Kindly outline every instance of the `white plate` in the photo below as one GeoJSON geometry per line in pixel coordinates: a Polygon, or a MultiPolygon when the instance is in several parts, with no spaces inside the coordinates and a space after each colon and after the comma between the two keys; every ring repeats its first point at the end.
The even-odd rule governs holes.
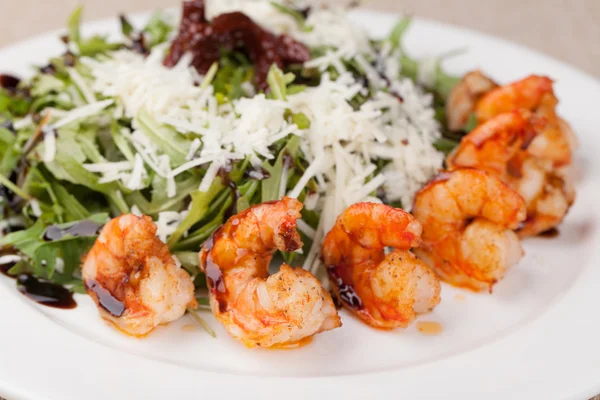
{"type": "MultiPolygon", "coordinates": [[[[555,78],[561,113],[571,122],[583,145],[577,154],[578,198],[556,239],[532,239],[525,241],[526,257],[495,287],[493,295],[471,293],[444,285],[441,305],[420,320],[437,321],[443,325],[443,334],[425,337],[415,327],[389,332],[372,330],[342,311],[343,328],[317,336],[311,344],[295,351],[249,350],[236,343],[206,311],[204,316],[218,332],[216,341],[202,331],[189,332],[184,326],[194,323],[188,317],[157,330],[144,340],[132,339],[117,332],[100,319],[89,297],[77,296],[78,309],[66,311],[40,307],[16,292],[13,280],[0,278],[0,394],[12,399],[220,398],[225,397],[262,398],[376,398],[383,395],[393,398],[529,399],[534,398],[560,399],[585,398],[600,392],[600,330],[599,208],[596,202],[600,191],[600,82],[564,64],[524,48],[474,32],[417,19],[406,39],[409,51],[418,56],[437,55],[460,47],[468,50],[467,54],[448,61],[446,67],[457,74],[478,67],[503,83],[535,72],[555,78]]],[[[29,64],[42,63],[62,50],[55,32],[0,51],[0,70],[23,74],[29,64]]],[[[356,12],[353,16],[375,36],[387,35],[397,17],[371,12],[356,12]]],[[[115,21],[86,24],[86,32],[118,32],[115,21]]]]}

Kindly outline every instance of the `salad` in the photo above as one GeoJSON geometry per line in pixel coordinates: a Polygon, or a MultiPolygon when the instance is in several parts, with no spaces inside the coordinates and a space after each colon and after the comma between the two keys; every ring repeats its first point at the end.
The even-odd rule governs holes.
{"type": "Polygon", "coordinates": [[[305,247],[281,256],[288,262],[320,274],[319,246],[341,212],[354,203],[367,200],[410,209],[415,192],[442,167],[444,155],[461,139],[446,129],[444,101],[459,78],[447,75],[441,67],[442,57],[416,60],[403,49],[402,40],[410,25],[410,18],[401,19],[387,38],[373,40],[353,24],[344,10],[295,7],[272,0],[185,2],[180,23],[167,14],[156,12],[144,26],[135,26],[124,16],[120,16],[122,39],[114,42],[103,36],[83,37],[80,32],[81,7],[69,17],[64,53],[52,58],[29,79],[0,75],[0,199],[3,210],[0,265],[9,276],[25,275],[63,286],[73,292],[85,293],[80,270],[81,261],[108,219],[126,213],[149,215],[158,225],[158,234],[201,288],[206,282],[199,270],[197,253],[201,245],[228,217],[251,206],[287,195],[305,204],[298,225],[305,247]]]}

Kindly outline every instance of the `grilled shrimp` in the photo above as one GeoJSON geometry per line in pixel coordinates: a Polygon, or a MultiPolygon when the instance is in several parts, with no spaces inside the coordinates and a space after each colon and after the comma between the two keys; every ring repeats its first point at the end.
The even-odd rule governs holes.
{"type": "Polygon", "coordinates": [[[472,167],[493,173],[510,184],[519,176],[518,171],[513,171],[520,166],[515,164],[530,156],[527,152],[529,146],[544,125],[543,121],[536,119],[527,111],[516,111],[499,115],[480,125],[474,130],[463,137],[460,144],[448,157],[446,161],[448,168],[465,167],[472,167]]]}
{"type": "Polygon", "coordinates": [[[477,103],[476,108],[476,115],[479,122],[484,122],[499,114],[513,111],[517,109],[521,109],[532,110],[538,106],[546,94],[553,95],[553,83],[550,78],[535,75],[531,75],[521,80],[499,87],[487,92],[477,103]]]}
{"type": "Polygon", "coordinates": [[[545,134],[548,121],[525,110],[501,114],[478,126],[475,130],[464,136],[460,144],[448,157],[446,163],[449,169],[472,167],[484,170],[498,176],[521,195],[525,199],[527,210],[527,219],[521,226],[518,233],[522,236],[534,235],[560,224],[574,200],[574,191],[564,173],[564,169],[554,167],[552,160],[538,156],[532,149],[539,136],[545,134]]]}
{"type": "Polygon", "coordinates": [[[216,318],[221,322],[231,335],[248,347],[266,347],[292,344],[317,333],[342,326],[331,297],[318,280],[306,270],[299,268],[292,268],[284,263],[278,273],[268,276],[269,264],[275,250],[294,251],[303,246],[300,237],[296,230],[296,220],[300,217],[301,203],[295,199],[285,197],[281,200],[256,205],[230,218],[203,246],[199,256],[201,269],[206,273],[210,296],[211,307],[216,318]]]}
{"type": "Polygon", "coordinates": [[[409,250],[419,245],[422,226],[409,213],[383,204],[367,203],[359,203],[353,205],[338,217],[336,223],[323,242],[322,255],[336,295],[342,304],[369,325],[384,329],[407,326],[415,319],[416,314],[432,310],[440,301],[440,282],[433,272],[409,250]],[[393,251],[385,256],[384,247],[395,247],[393,251]]]}
{"type": "Polygon", "coordinates": [[[485,94],[498,86],[494,81],[487,77],[478,70],[470,72],[464,76],[451,92],[446,103],[446,115],[449,129],[455,131],[463,129],[469,117],[474,111],[478,100],[485,94]]]}
{"type": "Polygon", "coordinates": [[[476,115],[479,123],[485,122],[498,115],[516,110],[527,110],[546,120],[546,125],[532,144],[530,152],[539,158],[550,160],[555,168],[570,164],[572,160],[572,153],[576,146],[576,138],[569,125],[556,114],[556,106],[558,101],[554,94],[552,80],[547,77],[532,75],[519,81],[491,90],[477,102],[476,115]]]}
{"type": "Polygon", "coordinates": [[[82,275],[87,291],[96,303],[102,317],[112,323],[122,332],[136,336],[142,336],[147,334],[160,324],[164,324],[180,318],[188,307],[196,308],[193,282],[188,273],[177,265],[166,244],[156,237],[156,226],[148,215],[140,217],[129,214],[112,219],[105,225],[95,243],[86,257],[82,267],[82,275]]]}
{"type": "Polygon", "coordinates": [[[454,285],[467,287],[474,290],[491,289],[494,284],[503,277],[507,269],[518,262],[523,254],[519,238],[513,231],[526,217],[525,205],[521,196],[496,177],[480,170],[466,168],[448,172],[442,172],[417,193],[412,213],[424,228],[422,245],[414,251],[422,259],[430,265],[441,278],[454,285]]]}

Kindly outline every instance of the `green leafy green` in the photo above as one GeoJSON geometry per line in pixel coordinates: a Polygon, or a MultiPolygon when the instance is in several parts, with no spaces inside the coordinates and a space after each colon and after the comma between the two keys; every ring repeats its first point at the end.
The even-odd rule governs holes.
{"type": "Polygon", "coordinates": [[[477,117],[475,113],[471,113],[473,114],[470,114],[465,124],[464,130],[468,133],[472,131],[476,128],[478,124],[477,117]]]}
{"type": "Polygon", "coordinates": [[[121,29],[122,34],[126,37],[130,38],[135,31],[135,29],[131,23],[125,15],[120,15],[119,18],[121,29]]]}
{"type": "Polygon", "coordinates": [[[272,64],[270,68],[267,77],[267,82],[269,86],[272,96],[276,99],[283,100],[287,100],[287,85],[293,82],[295,78],[294,73],[284,73],[276,64],[272,64]]]}
{"type": "Polygon", "coordinates": [[[272,1],[271,4],[272,6],[282,13],[290,16],[294,19],[302,31],[308,32],[314,29],[306,24],[306,20],[303,14],[297,10],[286,6],[278,2],[272,1]]]}
{"type": "Polygon", "coordinates": [[[394,49],[402,49],[402,42],[403,38],[411,23],[411,17],[404,17],[395,24],[389,36],[389,40],[392,45],[394,49]]]}
{"type": "MultiPolygon", "coordinates": [[[[58,240],[46,241],[43,236],[47,227],[41,219],[29,228],[9,234],[0,239],[0,246],[12,246],[17,249],[31,261],[31,266],[35,275],[59,283],[65,283],[73,281],[75,271],[79,268],[82,257],[94,243],[96,236],[76,236],[66,235],[58,240]],[[57,270],[58,260],[62,260],[61,270],[57,270]]],[[[108,214],[97,214],[89,218],[92,222],[105,223],[108,218],[108,214]]],[[[61,229],[71,226],[79,221],[73,223],[57,225],[61,229]]]]}
{"type": "Polygon", "coordinates": [[[69,17],[67,23],[68,29],[68,33],[67,37],[69,41],[76,44],[80,55],[86,56],[94,56],[98,54],[117,49],[121,47],[121,43],[110,43],[106,37],[96,35],[85,39],[81,38],[80,26],[83,9],[80,5],[69,17]]]}
{"type": "Polygon", "coordinates": [[[157,123],[146,110],[141,110],[136,121],[140,124],[140,129],[145,133],[160,150],[169,156],[172,165],[180,165],[186,162],[186,157],[190,143],[179,133],[167,126],[157,123]]]}
{"type": "Polygon", "coordinates": [[[167,22],[166,17],[162,12],[158,11],[153,14],[143,30],[148,38],[148,46],[151,48],[168,40],[170,34],[173,30],[173,26],[167,22]]]}
{"type": "Polygon", "coordinates": [[[459,143],[459,142],[451,139],[442,137],[443,138],[438,139],[433,145],[438,151],[442,152],[446,155],[448,155],[459,143]]]}
{"type": "Polygon", "coordinates": [[[264,179],[261,183],[262,189],[261,201],[267,201],[278,200],[280,196],[280,189],[284,166],[286,162],[286,157],[291,157],[292,159],[296,156],[299,149],[300,139],[297,135],[290,137],[285,146],[280,152],[273,165],[268,162],[263,163],[262,167],[270,174],[270,178],[264,179]]]}
{"type": "Polygon", "coordinates": [[[210,203],[214,198],[224,187],[220,180],[216,179],[213,183],[208,191],[204,192],[197,190],[190,193],[191,199],[191,207],[187,216],[180,224],[177,229],[168,239],[167,244],[172,248],[184,234],[186,232],[195,224],[203,218],[209,209],[210,203]]]}
{"type": "Polygon", "coordinates": [[[6,89],[0,88],[0,117],[5,116],[10,118],[23,116],[27,114],[30,108],[31,104],[31,100],[21,95],[12,96],[6,89]]]}

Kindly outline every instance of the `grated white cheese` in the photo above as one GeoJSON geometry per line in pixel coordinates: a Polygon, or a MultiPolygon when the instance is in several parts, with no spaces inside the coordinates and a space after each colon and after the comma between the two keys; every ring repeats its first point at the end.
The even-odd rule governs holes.
{"type": "Polygon", "coordinates": [[[57,257],[55,263],[55,268],[56,272],[61,273],[61,274],[64,273],[64,268],[65,266],[64,259],[60,257],[57,257]]]}
{"type": "Polygon", "coordinates": [[[89,104],[72,110],[71,110],[62,118],[48,126],[48,129],[57,129],[61,127],[69,124],[81,119],[87,118],[97,114],[101,111],[114,103],[115,100],[109,99],[89,104]]]}
{"type": "MultiPolygon", "coordinates": [[[[135,149],[135,162],[86,164],[87,170],[101,174],[101,180],[120,180],[130,189],[139,188],[146,176],[146,166],[167,181],[167,193],[170,198],[176,194],[175,177],[194,168],[208,165],[198,190],[208,191],[220,168],[232,161],[248,158],[254,167],[274,158],[270,145],[289,135],[300,135],[300,148],[309,165],[288,195],[297,198],[313,178],[319,187],[305,199],[306,208],[320,213],[321,217],[316,231],[300,220],[299,229],[312,238],[315,244],[308,253],[304,267],[313,270],[319,267],[319,243],[345,208],[359,201],[381,201],[372,195],[382,187],[388,201],[400,201],[405,209],[410,209],[414,194],[442,166],[443,156],[432,145],[440,136],[440,129],[435,119],[431,96],[421,91],[410,79],[398,79],[400,53],[387,43],[377,55],[364,31],[352,24],[344,12],[334,8],[313,10],[306,23],[313,29],[305,31],[288,15],[281,13],[267,0],[214,0],[207,3],[208,16],[235,10],[243,11],[271,31],[288,34],[309,46],[330,46],[322,56],[307,62],[305,66],[325,71],[333,65],[339,76],[334,80],[324,71],[319,85],[289,96],[286,101],[269,99],[246,84],[243,91],[254,96],[219,105],[212,86],[197,85],[204,80],[189,64],[192,58],[185,56],[173,69],[162,66],[164,47],[156,48],[147,58],[128,50],[117,51],[100,60],[82,58],[94,78],[89,85],[94,96],[113,98],[104,107],[116,102],[123,115],[133,119],[133,131],[123,130],[123,135],[135,149]],[[171,126],[189,142],[184,161],[176,162],[163,152],[138,125],[136,119],[143,110],[159,124],[171,126]],[[357,95],[368,92],[344,66],[344,60],[354,60],[365,75],[375,93],[358,110],[348,103],[357,95]],[[311,122],[309,129],[300,130],[284,118],[287,109],[305,114],[311,122]],[[389,162],[382,171],[377,168],[376,161],[382,159],[389,162]]],[[[160,214],[160,237],[166,239],[184,217],[182,213],[160,214]]],[[[282,196],[286,191],[288,170],[284,169],[279,191],[282,196]]],[[[419,80],[431,80],[431,70],[424,63],[419,80]]],[[[86,113],[97,102],[77,109],[79,114],[86,113]]],[[[55,124],[72,122],[71,112],[55,124]]]]}
{"type": "MultiPolygon", "coordinates": [[[[152,55],[147,58],[129,51],[116,51],[110,59],[102,60],[82,59],[90,68],[95,79],[93,85],[94,90],[105,96],[115,96],[123,106],[125,115],[135,119],[144,109],[159,122],[173,126],[180,133],[194,133],[202,136],[202,140],[196,139],[192,141],[186,157],[188,161],[171,169],[171,160],[160,161],[161,154],[155,144],[139,128],[130,134],[125,131],[124,136],[128,138],[145,163],[161,177],[167,178],[169,196],[174,196],[176,188],[174,176],[203,164],[211,164],[200,186],[200,190],[208,190],[220,167],[226,165],[231,160],[237,160],[249,157],[260,160],[257,156],[268,159],[273,158],[269,146],[289,134],[300,135],[300,131],[296,125],[288,123],[284,117],[288,103],[281,101],[268,99],[262,94],[249,98],[242,98],[230,104],[218,105],[211,86],[204,89],[193,85],[197,78],[188,66],[190,59],[182,59],[175,68],[170,69],[163,66],[160,58],[152,55]]],[[[132,127],[137,128],[136,119],[132,127]]]]}
{"type": "Polygon", "coordinates": [[[16,121],[13,123],[13,127],[17,130],[18,130],[22,129],[31,125],[33,125],[33,121],[31,117],[29,115],[25,117],[16,121]]]}
{"type": "Polygon", "coordinates": [[[38,200],[34,198],[29,201],[29,206],[30,204],[32,214],[36,217],[40,217],[42,215],[42,211],[38,200]]]}
{"type": "Polygon", "coordinates": [[[21,261],[22,257],[18,255],[10,254],[6,254],[8,255],[4,255],[0,256],[0,265],[10,264],[11,263],[15,263],[21,261]]]}
{"type": "Polygon", "coordinates": [[[315,229],[314,229],[304,221],[302,219],[298,219],[297,222],[297,226],[299,230],[311,239],[314,239],[316,233],[315,229]]]}
{"type": "Polygon", "coordinates": [[[137,205],[133,205],[132,207],[131,205],[130,211],[132,214],[137,216],[140,217],[144,214],[142,212],[137,205]]]}
{"type": "Polygon", "coordinates": [[[0,237],[3,237],[6,232],[9,228],[16,227],[24,227],[26,222],[24,217],[22,216],[14,216],[4,219],[0,220],[0,237]]]}
{"type": "Polygon", "coordinates": [[[170,235],[176,231],[178,227],[185,218],[190,211],[186,210],[181,212],[169,211],[162,212],[158,214],[158,220],[156,221],[157,229],[157,235],[164,243],[170,235]]]}
{"type": "Polygon", "coordinates": [[[67,72],[68,72],[72,80],[79,89],[83,97],[88,104],[95,103],[97,100],[92,90],[88,86],[84,79],[75,68],[69,67],[71,68],[67,68],[67,72]]]}
{"type": "Polygon", "coordinates": [[[42,130],[44,140],[44,153],[42,158],[44,162],[48,163],[53,161],[56,153],[56,131],[53,129],[49,129],[45,126],[42,130]]]}
{"type": "Polygon", "coordinates": [[[144,163],[142,158],[139,154],[135,154],[135,160],[132,172],[127,183],[127,188],[131,190],[135,190],[140,189],[144,187],[143,183],[143,179],[145,174],[144,163]]]}

